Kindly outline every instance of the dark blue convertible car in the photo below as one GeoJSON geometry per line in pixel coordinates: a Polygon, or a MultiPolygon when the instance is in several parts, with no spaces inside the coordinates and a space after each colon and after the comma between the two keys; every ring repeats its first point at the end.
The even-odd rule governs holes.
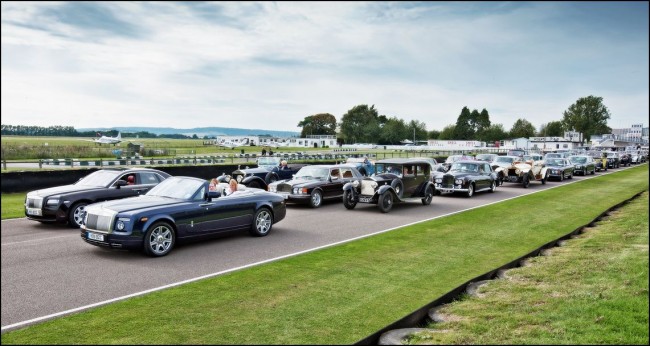
{"type": "Polygon", "coordinates": [[[191,177],[170,177],[142,196],[87,205],[84,223],[81,227],[81,238],[89,244],[113,248],[143,250],[146,254],[154,257],[167,255],[178,241],[212,235],[226,231],[247,230],[254,236],[265,236],[271,231],[272,225],[282,220],[286,214],[286,204],[282,196],[259,189],[245,188],[225,197],[218,191],[209,191],[208,181],[191,177]]]}

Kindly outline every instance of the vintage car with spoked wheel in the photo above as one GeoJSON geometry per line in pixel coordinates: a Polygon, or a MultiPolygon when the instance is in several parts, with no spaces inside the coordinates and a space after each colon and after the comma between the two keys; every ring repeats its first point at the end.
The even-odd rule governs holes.
{"type": "Polygon", "coordinates": [[[386,159],[375,162],[375,175],[348,183],[343,186],[343,204],[348,209],[354,209],[358,203],[376,204],[382,213],[387,213],[391,210],[394,203],[419,201],[424,205],[430,205],[435,191],[434,185],[431,181],[431,165],[428,160],[418,159],[386,159]]]}
{"type": "Polygon", "coordinates": [[[66,223],[73,228],[79,228],[83,221],[84,211],[87,205],[92,203],[141,195],[169,177],[168,173],[159,170],[147,168],[123,168],[119,169],[100,169],[83,177],[73,184],[54,187],[32,191],[27,193],[25,201],[25,214],[28,219],[38,221],[42,223],[66,223]]]}
{"type": "Polygon", "coordinates": [[[86,208],[85,219],[81,229],[81,238],[88,243],[97,246],[116,249],[142,250],[146,254],[153,257],[165,256],[172,250],[177,242],[185,240],[196,239],[234,231],[247,230],[254,236],[260,237],[268,235],[273,225],[284,219],[286,212],[286,204],[284,198],[276,194],[254,188],[244,188],[223,197],[220,192],[210,190],[208,181],[197,178],[176,176],[167,179],[153,188],[145,195],[113,201],[91,204],[86,208]]]}
{"type": "Polygon", "coordinates": [[[494,192],[497,185],[497,175],[488,162],[480,161],[467,161],[463,160],[454,162],[448,171],[441,175],[435,176],[435,186],[436,192],[445,193],[463,193],[467,197],[472,197],[475,192],[487,191],[494,192]]]}
{"type": "Polygon", "coordinates": [[[492,167],[497,175],[498,180],[503,184],[502,182],[521,183],[524,188],[528,188],[531,181],[539,181],[543,184],[546,184],[549,176],[549,172],[543,160],[533,161],[534,160],[523,161],[523,157],[513,156],[499,156],[494,162],[492,167]]]}
{"type": "Polygon", "coordinates": [[[313,208],[317,208],[321,206],[325,200],[340,200],[343,194],[343,186],[350,181],[363,179],[363,175],[359,172],[355,166],[348,164],[341,164],[337,165],[314,165],[304,166],[294,175],[292,179],[279,181],[269,184],[268,189],[271,192],[277,193],[284,197],[289,202],[307,204],[313,208]]]}

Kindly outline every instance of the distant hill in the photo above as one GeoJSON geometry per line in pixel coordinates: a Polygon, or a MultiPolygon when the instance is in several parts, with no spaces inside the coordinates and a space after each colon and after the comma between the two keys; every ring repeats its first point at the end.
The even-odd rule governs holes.
{"type": "Polygon", "coordinates": [[[200,138],[206,136],[210,137],[223,136],[234,136],[257,135],[267,135],[275,137],[290,137],[299,136],[301,132],[283,131],[277,131],[257,129],[226,128],[222,127],[207,127],[184,129],[165,127],[115,127],[107,128],[81,128],[76,130],[81,131],[98,131],[115,130],[132,133],[144,131],[158,135],[165,134],[181,134],[191,136],[195,134],[200,138]]]}

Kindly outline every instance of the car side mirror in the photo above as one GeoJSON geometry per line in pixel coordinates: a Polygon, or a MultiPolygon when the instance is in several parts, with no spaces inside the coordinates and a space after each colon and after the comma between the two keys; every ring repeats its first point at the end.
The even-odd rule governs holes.
{"type": "Polygon", "coordinates": [[[207,200],[210,200],[215,199],[221,197],[221,193],[218,191],[208,191],[206,197],[207,200]]]}
{"type": "Polygon", "coordinates": [[[118,180],[115,185],[115,187],[119,189],[120,188],[127,185],[127,182],[123,180],[118,180]]]}

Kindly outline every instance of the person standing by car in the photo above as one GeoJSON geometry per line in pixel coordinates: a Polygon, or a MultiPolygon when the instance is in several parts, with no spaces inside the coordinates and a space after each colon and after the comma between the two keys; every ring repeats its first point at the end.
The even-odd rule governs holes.
{"type": "Polygon", "coordinates": [[[262,156],[266,156],[266,148],[264,147],[263,146],[261,154],[262,156]]]}

